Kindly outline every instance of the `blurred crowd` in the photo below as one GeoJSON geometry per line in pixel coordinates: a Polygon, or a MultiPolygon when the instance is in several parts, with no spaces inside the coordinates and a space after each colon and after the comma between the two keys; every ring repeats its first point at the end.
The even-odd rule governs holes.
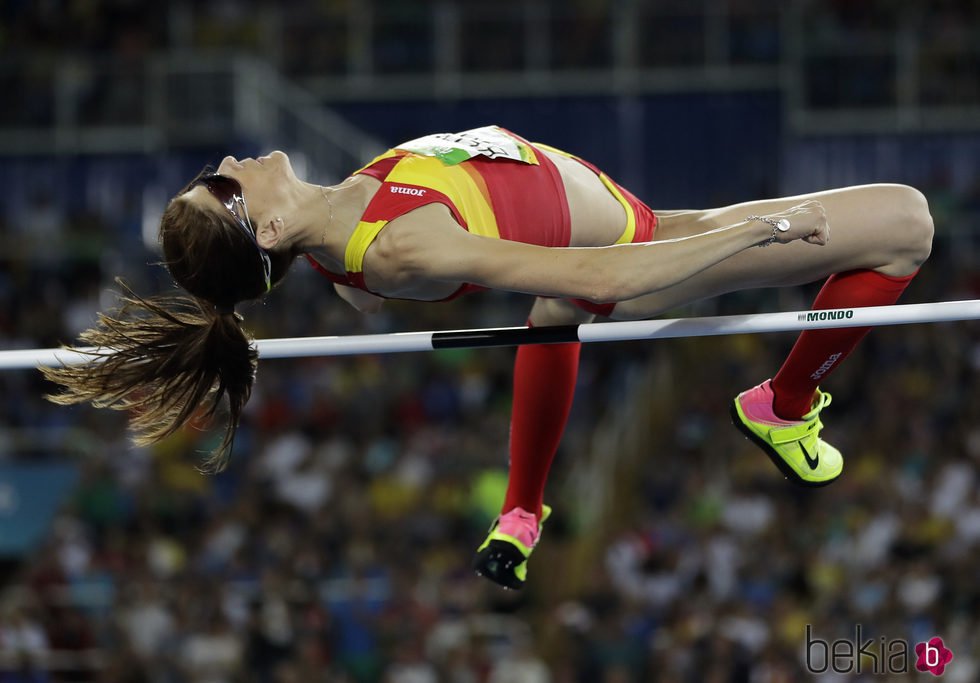
{"type": "MultiPolygon", "coordinates": [[[[980,368],[980,327],[974,322],[877,329],[825,386],[835,395],[824,433],[848,455],[845,476],[833,486],[815,491],[794,489],[727,421],[732,395],[772,374],[793,339],[780,335],[585,346],[573,413],[546,497],[555,510],[532,561],[527,589],[508,593],[472,575],[468,564],[502,500],[506,477],[512,349],[263,362],[227,471],[204,476],[196,468],[218,437],[198,424],[151,448],[132,447],[122,414],[45,403],[46,386],[35,372],[0,372],[0,463],[73,462],[79,481],[39,546],[26,557],[0,558],[0,683],[95,681],[114,683],[635,683],[643,682],[772,683],[806,680],[806,626],[822,640],[865,638],[919,642],[940,635],[955,656],[944,679],[961,683],[980,679],[980,597],[975,570],[980,544],[980,402],[973,388],[980,368]]],[[[55,79],[66,78],[82,124],[127,121],[148,107],[139,84],[147,58],[161,50],[235,50],[259,54],[296,79],[352,72],[424,72],[436,66],[437,55],[417,47],[433,43],[440,3],[319,1],[279,5],[249,1],[145,3],[127,0],[19,1],[0,3],[0,84],[18,103],[0,110],[0,125],[53,124],[55,79]]],[[[48,347],[72,340],[114,301],[112,278],[120,275],[141,294],[171,286],[140,238],[141,207],[136,196],[114,216],[65,209],[57,192],[41,189],[14,209],[0,203],[0,348],[48,347]]],[[[897,98],[895,35],[917,44],[922,104],[977,104],[976,40],[980,4],[968,0],[912,3],[823,1],[800,3],[807,25],[812,105],[886,105],[897,98]]],[[[541,3],[459,3],[463,69],[478,72],[546,66],[556,68],[607,65],[615,60],[610,3],[548,1],[541,3]],[[535,20],[556,36],[545,54],[500,49],[535,20]]],[[[266,303],[243,308],[247,325],[257,338],[522,325],[530,302],[524,297],[488,292],[439,306],[391,302],[378,316],[361,316],[335,298],[327,283],[302,265],[266,303]]],[[[635,56],[638,66],[777,62],[781,51],[780,4],[769,0],[729,0],[725,54],[705,54],[708,2],[635,3],[643,36],[635,56]]],[[[927,191],[937,219],[937,247],[904,301],[980,298],[977,270],[980,184],[956,193],[940,178],[927,191]]],[[[693,309],[703,315],[807,308],[815,287],[735,295],[693,309]]]]}
{"type": "Polygon", "coordinates": [[[808,45],[804,52],[807,77],[807,99],[814,107],[882,107],[900,103],[926,106],[975,104],[980,102],[980,84],[975,77],[978,60],[975,31],[980,21],[980,4],[973,0],[949,0],[931,3],[897,3],[885,1],[853,3],[846,0],[803,3],[808,45]]]}
{"type": "MultiPolygon", "coordinates": [[[[500,505],[506,473],[511,349],[263,362],[228,471],[208,477],[195,469],[217,438],[201,424],[151,448],[133,448],[126,439],[125,415],[82,407],[56,407],[41,400],[46,388],[36,372],[0,373],[3,422],[0,458],[12,462],[74,461],[81,469],[78,485],[35,552],[0,563],[0,682],[100,681],[126,683],[370,683],[777,682],[806,680],[805,626],[823,640],[852,639],[857,623],[867,638],[918,642],[939,634],[956,656],[945,678],[970,682],[980,675],[980,595],[974,573],[980,542],[980,401],[973,389],[980,366],[980,329],[976,322],[877,329],[826,386],[836,397],[826,414],[827,434],[848,456],[844,478],[829,488],[804,492],[785,483],[771,464],[727,423],[732,395],[770,375],[792,339],[784,335],[586,345],[573,414],[546,498],[556,511],[533,558],[526,590],[509,593],[472,575],[468,562],[500,505]],[[594,439],[602,430],[635,433],[639,442],[594,439]],[[582,482],[582,471],[608,461],[611,474],[582,482]],[[600,516],[584,514],[593,497],[614,501],[600,516]]],[[[154,256],[99,216],[69,217],[53,202],[37,201],[28,220],[0,214],[0,346],[33,348],[70,340],[111,302],[111,277],[120,273],[141,293],[167,286],[154,256]]],[[[526,297],[484,293],[441,305],[395,303],[377,316],[356,315],[302,264],[267,304],[244,308],[247,324],[257,337],[520,325],[530,304],[526,297]]],[[[941,225],[934,255],[905,296],[906,302],[979,297],[980,281],[941,225]]],[[[814,288],[731,296],[702,306],[700,314],[806,308],[814,288]]],[[[972,199],[942,195],[942,221],[958,222],[972,199]]]]}
{"type": "Polygon", "coordinates": [[[812,106],[975,105],[980,101],[980,88],[975,77],[978,57],[975,28],[980,20],[980,6],[974,0],[910,3],[817,0],[792,6],[772,0],[729,0],[724,3],[659,2],[655,3],[605,3],[577,1],[429,3],[404,0],[305,0],[284,5],[243,0],[150,3],[127,0],[21,0],[0,4],[0,82],[5,92],[17,92],[20,105],[0,110],[0,125],[21,126],[73,122],[84,124],[138,123],[154,116],[146,93],[155,57],[166,51],[203,57],[222,52],[259,56],[299,83],[331,76],[366,77],[391,74],[430,74],[437,70],[464,73],[585,68],[777,65],[784,56],[785,13],[792,11],[800,30],[789,39],[802,54],[807,102],[812,106]],[[628,40],[623,32],[634,31],[642,39],[628,40]]]}

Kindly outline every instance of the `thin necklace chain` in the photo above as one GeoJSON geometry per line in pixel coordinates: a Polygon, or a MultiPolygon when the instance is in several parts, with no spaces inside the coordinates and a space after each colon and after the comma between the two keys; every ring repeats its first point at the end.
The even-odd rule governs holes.
{"type": "Polygon", "coordinates": [[[329,215],[328,220],[321,237],[321,247],[325,247],[326,236],[329,228],[332,223],[334,212],[332,203],[325,191],[324,186],[319,186],[321,194],[326,201],[329,208],[329,215]]]}

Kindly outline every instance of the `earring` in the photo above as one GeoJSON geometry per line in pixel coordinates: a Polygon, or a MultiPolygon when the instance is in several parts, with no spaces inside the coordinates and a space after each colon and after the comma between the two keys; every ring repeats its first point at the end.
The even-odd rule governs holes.
{"type": "Polygon", "coordinates": [[[278,217],[277,216],[276,221],[282,223],[283,221],[284,220],[280,217],[278,217]]]}

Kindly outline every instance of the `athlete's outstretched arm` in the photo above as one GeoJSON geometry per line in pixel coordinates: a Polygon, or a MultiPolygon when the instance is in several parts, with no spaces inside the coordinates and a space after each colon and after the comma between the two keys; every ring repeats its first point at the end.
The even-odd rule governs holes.
{"type": "MultiPolygon", "coordinates": [[[[455,282],[467,282],[492,288],[549,296],[580,298],[598,302],[623,301],[673,286],[743,250],[767,242],[773,235],[773,226],[761,220],[747,220],[687,238],[657,242],[596,247],[551,248],[471,235],[454,224],[430,224],[420,230],[409,230],[396,237],[403,267],[416,277],[455,282]]],[[[779,243],[800,239],[822,245],[829,239],[829,229],[823,207],[818,201],[807,201],[771,218],[787,217],[791,222],[790,229],[777,235],[779,243]]]]}

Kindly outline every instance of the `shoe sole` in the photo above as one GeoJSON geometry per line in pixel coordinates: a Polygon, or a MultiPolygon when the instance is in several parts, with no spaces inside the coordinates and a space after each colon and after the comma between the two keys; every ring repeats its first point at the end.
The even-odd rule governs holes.
{"type": "Polygon", "coordinates": [[[840,474],[830,479],[819,481],[805,480],[794,470],[785,461],[773,447],[748,427],[742,420],[737,407],[737,402],[733,402],[730,413],[733,424],[750,440],[762,449],[785,477],[793,483],[808,488],[818,488],[826,486],[838,479],[840,474]]]}
{"type": "Polygon", "coordinates": [[[515,575],[515,568],[528,559],[513,545],[504,541],[494,539],[485,547],[476,554],[473,563],[473,568],[477,575],[488,579],[508,589],[517,590],[524,586],[524,582],[515,575]]]}

